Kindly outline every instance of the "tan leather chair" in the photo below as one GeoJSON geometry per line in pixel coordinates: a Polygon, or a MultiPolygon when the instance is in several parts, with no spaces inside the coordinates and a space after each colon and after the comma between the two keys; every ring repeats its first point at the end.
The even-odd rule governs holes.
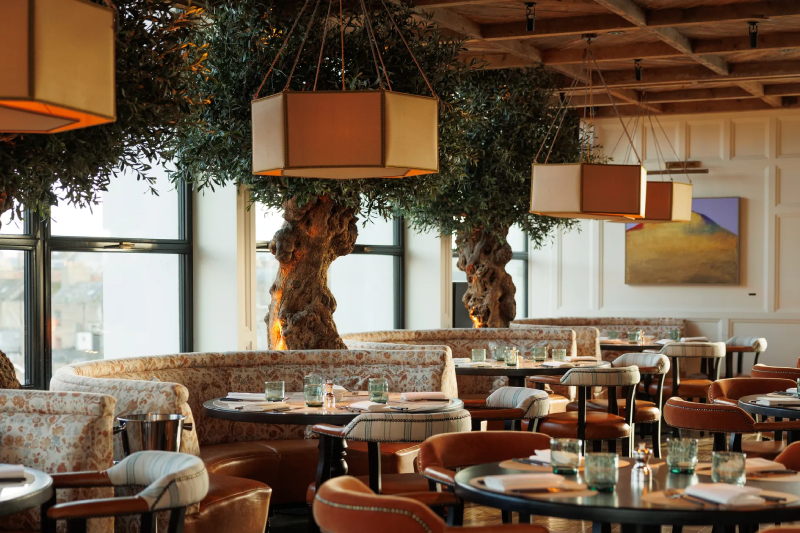
{"type": "Polygon", "coordinates": [[[774,460],[784,465],[789,469],[800,471],[800,442],[797,442],[790,445],[779,455],[774,460]]]}
{"type": "MultiPolygon", "coordinates": [[[[425,505],[416,500],[416,494],[407,494],[402,497],[396,496],[377,495],[358,479],[346,475],[328,481],[322,485],[313,503],[313,516],[322,531],[329,533],[362,533],[366,531],[379,531],[383,533],[456,533],[462,529],[447,526],[441,518],[425,505]]],[[[471,533],[548,533],[546,529],[540,526],[528,525],[502,525],[504,526],[470,527],[467,531],[471,533]]]]}
{"type": "MultiPolygon", "coordinates": [[[[751,434],[759,432],[784,431],[800,431],[800,421],[778,422],[757,422],[746,412],[737,406],[726,404],[704,404],[687,401],[677,397],[673,397],[668,400],[664,408],[665,421],[670,425],[680,430],[688,430],[710,431],[714,436],[713,451],[726,451],[728,447],[724,435],[739,434],[751,434]]],[[[742,439],[732,439],[730,451],[742,451],[742,439]]],[[[780,452],[767,451],[759,456],[771,459],[775,458],[780,452]]],[[[754,456],[758,452],[749,452],[754,456]]]]}
{"type": "Polygon", "coordinates": [[[797,379],[800,378],[800,359],[798,359],[798,368],[769,366],[760,364],[754,366],[751,372],[751,377],[756,378],[779,378],[792,380],[796,383],[797,379]]]}

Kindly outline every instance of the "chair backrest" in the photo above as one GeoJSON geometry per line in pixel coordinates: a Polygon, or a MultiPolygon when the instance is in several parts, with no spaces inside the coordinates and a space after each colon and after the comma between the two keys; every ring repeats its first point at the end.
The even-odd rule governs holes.
{"type": "Polygon", "coordinates": [[[708,397],[711,402],[716,404],[737,405],[739,398],[750,395],[759,394],[765,394],[790,388],[795,387],[796,383],[790,379],[749,377],[751,378],[731,378],[714,381],[709,389],[708,397]]]}
{"type": "Polygon", "coordinates": [[[555,328],[551,325],[536,324],[530,321],[531,319],[523,319],[513,321],[510,326],[513,329],[535,328],[568,329],[575,332],[576,350],[576,355],[584,357],[594,357],[600,360],[602,356],[599,343],[600,332],[596,327],[575,325],[561,327],[555,328]]]}
{"type": "Polygon", "coordinates": [[[454,469],[480,464],[494,462],[532,455],[536,449],[550,449],[550,437],[541,433],[537,433],[518,431],[477,431],[469,433],[456,435],[452,434],[442,434],[427,439],[420,447],[418,458],[419,471],[424,472],[426,468],[431,467],[454,469]]]}
{"type": "Polygon", "coordinates": [[[640,374],[651,374],[664,375],[669,371],[670,367],[669,358],[663,354],[657,353],[627,353],[619,356],[611,363],[613,368],[617,368],[635,366],[639,369],[640,374]]]}
{"type": "Polygon", "coordinates": [[[353,441],[378,442],[421,442],[434,435],[445,433],[462,433],[471,431],[471,418],[468,410],[461,410],[452,412],[423,414],[387,413],[368,413],[357,416],[345,427],[344,438],[353,441]]]}
{"type": "MultiPolygon", "coordinates": [[[[113,457],[112,432],[115,399],[107,395],[75,392],[58,392],[23,390],[0,390],[0,463],[20,464],[49,473],[87,471],[103,471],[112,465],[113,457]]],[[[39,530],[39,508],[31,511],[0,518],[0,530],[39,530]]],[[[109,488],[78,489],[58,492],[58,502],[111,497],[114,492],[109,488]]],[[[90,531],[106,531],[113,528],[113,519],[104,518],[89,522],[90,531]]]]}
{"type": "Polygon", "coordinates": [[[632,386],[638,384],[640,380],[640,374],[636,366],[630,366],[619,368],[572,368],[561,378],[560,383],[567,386],[592,387],[598,386],[615,387],[619,387],[632,386]]]}
{"type": "Polygon", "coordinates": [[[764,352],[767,348],[767,340],[761,337],[745,336],[733,336],[725,342],[726,346],[739,347],[746,347],[750,349],[749,351],[756,352],[764,352]]]}
{"type": "Polygon", "coordinates": [[[380,531],[384,533],[441,533],[447,530],[443,520],[424,504],[408,498],[377,495],[358,479],[348,476],[340,476],[327,481],[317,490],[313,506],[313,516],[322,531],[329,533],[355,533],[367,531],[380,531]]]}
{"type": "Polygon", "coordinates": [[[601,334],[605,334],[608,329],[618,330],[621,336],[625,336],[628,332],[644,330],[645,335],[666,338],[670,329],[677,329],[682,338],[686,333],[686,320],[673,318],[638,318],[616,317],[560,317],[558,318],[527,318],[513,320],[512,324],[539,324],[550,327],[555,326],[571,327],[576,326],[589,326],[599,329],[601,334]]]}
{"type": "Polygon", "coordinates": [[[800,368],[782,367],[769,366],[760,364],[757,364],[751,369],[751,378],[778,378],[789,379],[795,381],[800,377],[800,368]]]}
{"type": "Polygon", "coordinates": [[[665,345],[660,352],[668,357],[695,358],[724,358],[726,355],[726,347],[725,343],[719,342],[676,342],[665,345]]]}
{"type": "Polygon", "coordinates": [[[522,387],[502,387],[491,394],[486,401],[486,407],[490,409],[520,409],[522,413],[521,419],[530,419],[541,418],[545,416],[549,413],[550,402],[549,395],[546,391],[522,387]]]}
{"type": "Polygon", "coordinates": [[[800,471],[800,442],[796,442],[789,445],[781,454],[776,457],[775,461],[785,465],[788,469],[800,471]]]}
{"type": "Polygon", "coordinates": [[[704,404],[687,401],[677,397],[673,397],[667,400],[663,410],[665,420],[670,426],[682,429],[700,430],[715,433],[754,433],[754,420],[743,410],[737,406],[718,404],[704,404]]]}

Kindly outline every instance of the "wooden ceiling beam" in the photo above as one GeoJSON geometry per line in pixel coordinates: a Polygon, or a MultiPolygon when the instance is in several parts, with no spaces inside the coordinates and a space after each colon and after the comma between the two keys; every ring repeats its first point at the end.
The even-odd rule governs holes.
{"type": "MultiPolygon", "coordinates": [[[[651,105],[678,102],[686,102],[718,100],[760,98],[739,87],[723,87],[721,88],[694,89],[667,91],[646,94],[641,99],[651,105]]],[[[581,94],[575,94],[570,101],[570,107],[596,106],[601,107],[610,106],[611,102],[606,95],[595,94],[591,97],[581,94]]],[[[629,103],[616,100],[617,105],[626,105],[629,103]]]]}
{"type": "MultiPolygon", "coordinates": [[[[768,79],[800,77],[800,60],[787,61],[757,62],[730,64],[730,74],[724,76],[714,73],[699,65],[695,66],[675,67],[652,69],[645,70],[641,81],[636,80],[632,69],[604,71],[603,78],[610,87],[619,87],[642,88],[650,86],[669,85],[685,83],[729,81],[733,83],[752,80],[761,81],[768,79]]],[[[593,83],[600,83],[599,77],[596,72],[593,76],[593,83]]]]}
{"type": "Polygon", "coordinates": [[[599,15],[537,19],[534,32],[527,32],[525,20],[503,23],[485,24],[481,26],[484,39],[491,41],[510,39],[524,39],[534,37],[544,37],[578,35],[586,33],[629,30],[636,27],[621,17],[609,14],[610,15],[599,15]]]}
{"type": "Polygon", "coordinates": [[[674,8],[652,11],[648,13],[648,25],[655,27],[695,25],[726,21],[744,21],[775,18],[800,15],[800,0],[763,0],[761,1],[689,8],[674,8]]]}
{"type": "MultiPolygon", "coordinates": [[[[684,114],[717,113],[770,110],[775,108],[757,98],[749,99],[714,100],[708,101],[680,102],[662,104],[662,113],[667,115],[684,114]]],[[[616,113],[610,108],[601,106],[595,113],[595,118],[608,117],[615,117],[616,113]]],[[[620,114],[626,116],[636,116],[641,112],[632,106],[623,106],[619,108],[620,114]]],[[[784,99],[783,107],[800,107],[800,102],[792,102],[784,99]]]]}
{"type": "Polygon", "coordinates": [[[764,93],[769,96],[796,96],[800,95],[800,83],[789,83],[785,84],[778,84],[764,87],[764,93]]]}
{"type": "Polygon", "coordinates": [[[745,81],[737,83],[738,86],[748,92],[752,95],[759,98],[773,107],[781,107],[782,103],[782,98],[779,96],[770,96],[765,94],[763,82],[758,81],[745,81]]]}

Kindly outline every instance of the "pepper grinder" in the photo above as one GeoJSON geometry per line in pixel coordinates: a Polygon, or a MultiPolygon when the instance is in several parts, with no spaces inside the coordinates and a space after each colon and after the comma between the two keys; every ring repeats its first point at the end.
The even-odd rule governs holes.
{"type": "Polygon", "coordinates": [[[633,452],[633,457],[635,461],[632,471],[635,474],[641,476],[650,476],[652,472],[649,463],[653,455],[653,451],[647,448],[644,443],[640,443],[638,449],[633,452]]]}
{"type": "Polygon", "coordinates": [[[333,392],[333,384],[331,379],[327,379],[325,386],[325,394],[323,402],[323,410],[334,410],[336,407],[336,400],[335,396],[333,392]]]}

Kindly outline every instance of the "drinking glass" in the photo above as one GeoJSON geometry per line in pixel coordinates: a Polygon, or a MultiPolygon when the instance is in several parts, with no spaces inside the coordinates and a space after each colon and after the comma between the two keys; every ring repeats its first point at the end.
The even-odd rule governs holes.
{"type": "Polygon", "coordinates": [[[532,348],[532,358],[535,363],[540,363],[545,361],[547,357],[547,348],[543,346],[537,346],[532,348]]]}
{"type": "Polygon", "coordinates": [[[479,349],[472,349],[471,356],[472,362],[478,363],[482,363],[486,361],[486,349],[481,348],[479,349]]]}
{"type": "Polygon", "coordinates": [[[676,341],[676,342],[680,340],[680,333],[678,329],[671,329],[669,330],[668,331],[668,339],[671,340],[676,341]]]}
{"type": "Polygon", "coordinates": [[[306,406],[311,407],[322,407],[324,396],[324,386],[320,383],[316,384],[312,383],[304,385],[304,397],[306,406]]]}
{"type": "Polygon", "coordinates": [[[693,474],[698,461],[697,448],[698,450],[698,443],[697,439],[685,438],[667,439],[667,453],[666,462],[670,472],[681,474],[693,474]]]}
{"type": "Polygon", "coordinates": [[[608,339],[619,339],[619,331],[617,330],[608,330],[607,333],[608,339]]]}
{"type": "Polygon", "coordinates": [[[736,485],[744,485],[746,480],[746,473],[745,464],[746,454],[737,452],[712,452],[712,482],[717,483],[728,483],[736,485]]]}
{"type": "Polygon", "coordinates": [[[285,381],[269,381],[265,383],[265,397],[267,401],[283,401],[285,397],[285,381]]]}
{"type": "Polygon", "coordinates": [[[506,366],[517,366],[519,358],[519,352],[517,348],[511,347],[506,347],[504,351],[504,360],[506,366]]]}
{"type": "Polygon", "coordinates": [[[489,354],[492,360],[499,361],[503,361],[503,351],[504,345],[497,343],[491,340],[488,344],[489,354]]]}
{"type": "Polygon", "coordinates": [[[553,361],[561,362],[565,362],[566,360],[567,354],[567,350],[565,349],[552,349],[551,353],[553,361]]]}
{"type": "Polygon", "coordinates": [[[627,333],[627,338],[629,342],[638,342],[640,337],[639,332],[640,331],[632,331],[627,333]]]}
{"type": "Polygon", "coordinates": [[[616,453],[587,453],[585,456],[585,462],[584,477],[589,489],[601,492],[613,492],[614,488],[618,481],[619,473],[618,469],[619,465],[618,457],[616,453]]]}
{"type": "Polygon", "coordinates": [[[304,388],[305,386],[306,385],[321,385],[325,382],[321,376],[313,375],[308,375],[304,377],[304,388]]]}
{"type": "Polygon", "coordinates": [[[554,438],[550,440],[551,454],[551,466],[555,474],[569,475],[573,475],[577,474],[580,464],[582,449],[582,441],[578,439],[560,438],[554,438]]]}
{"type": "Polygon", "coordinates": [[[369,398],[371,402],[380,403],[387,403],[388,401],[389,390],[388,381],[386,378],[370,378],[368,382],[369,398]]]}

